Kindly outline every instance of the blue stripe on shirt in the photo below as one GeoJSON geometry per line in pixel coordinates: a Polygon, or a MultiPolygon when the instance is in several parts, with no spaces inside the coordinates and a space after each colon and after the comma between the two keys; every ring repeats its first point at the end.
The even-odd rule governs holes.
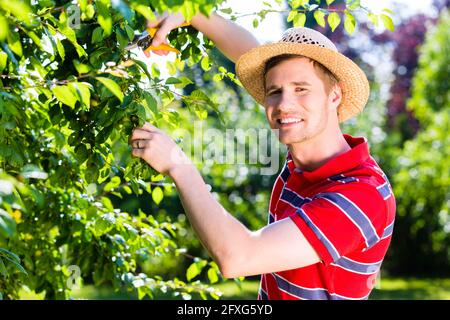
{"type": "Polygon", "coordinates": [[[286,280],[280,276],[275,273],[273,273],[279,289],[288,293],[291,295],[301,299],[314,300],[326,300],[330,299],[330,297],[327,290],[323,289],[310,289],[298,286],[286,280]]]}
{"type": "Polygon", "coordinates": [[[345,257],[340,258],[335,264],[349,270],[350,271],[362,274],[371,274],[376,273],[379,269],[381,265],[381,262],[370,264],[363,263],[352,260],[345,257]]]}
{"type": "Polygon", "coordinates": [[[340,257],[339,253],[338,252],[333,245],[322,232],[318,227],[314,225],[314,224],[302,209],[300,209],[295,212],[303,219],[303,220],[309,227],[326,248],[334,261],[337,261],[340,257]]]}
{"type": "Polygon", "coordinates": [[[379,241],[379,238],[374,227],[368,217],[364,213],[363,211],[344,196],[338,193],[321,193],[316,196],[316,198],[321,198],[326,199],[332,203],[336,206],[349,217],[352,221],[360,230],[365,240],[367,247],[371,247],[379,241]]]}

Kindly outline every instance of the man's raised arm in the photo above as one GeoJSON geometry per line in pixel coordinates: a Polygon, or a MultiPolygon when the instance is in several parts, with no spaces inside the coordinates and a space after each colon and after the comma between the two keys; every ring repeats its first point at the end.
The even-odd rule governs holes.
{"type": "MultiPolygon", "coordinates": [[[[228,58],[235,63],[242,54],[259,45],[258,41],[249,31],[233,22],[222,17],[215,13],[211,13],[209,18],[199,13],[190,21],[191,25],[214,42],[218,49],[228,58]]],[[[180,14],[164,14],[155,21],[150,21],[148,24],[149,27],[158,27],[159,29],[155,35],[153,41],[153,45],[156,46],[166,41],[167,34],[173,29],[179,27],[185,22],[184,17],[180,14]]]]}

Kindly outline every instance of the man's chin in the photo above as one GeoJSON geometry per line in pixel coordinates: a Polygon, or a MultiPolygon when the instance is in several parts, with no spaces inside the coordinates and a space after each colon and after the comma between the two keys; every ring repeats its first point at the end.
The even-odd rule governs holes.
{"type": "Polygon", "coordinates": [[[303,137],[287,135],[286,136],[280,135],[279,138],[280,143],[281,143],[288,146],[294,144],[296,144],[304,142],[306,139],[307,141],[306,137],[302,136],[303,137]]]}

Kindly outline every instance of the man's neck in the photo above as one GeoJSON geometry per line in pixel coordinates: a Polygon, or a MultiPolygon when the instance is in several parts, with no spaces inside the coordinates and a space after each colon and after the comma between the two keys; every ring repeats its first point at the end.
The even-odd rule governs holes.
{"type": "Polygon", "coordinates": [[[352,149],[351,148],[343,136],[341,131],[339,130],[333,135],[321,135],[310,140],[305,141],[301,143],[289,145],[288,147],[295,165],[297,167],[304,171],[312,171],[318,168],[330,160],[352,149]]]}

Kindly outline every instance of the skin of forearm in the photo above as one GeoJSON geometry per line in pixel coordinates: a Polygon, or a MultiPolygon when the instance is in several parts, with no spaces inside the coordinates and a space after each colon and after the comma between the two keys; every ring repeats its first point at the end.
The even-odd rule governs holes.
{"type": "Polygon", "coordinates": [[[206,184],[198,171],[193,164],[179,166],[169,173],[176,185],[182,203],[186,213],[193,228],[198,235],[201,241],[210,254],[217,263],[222,273],[226,277],[230,274],[232,266],[238,263],[237,247],[241,253],[245,242],[251,237],[251,232],[246,227],[223,208],[216,200],[208,190],[206,184]]]}
{"type": "Polygon", "coordinates": [[[208,17],[198,13],[191,21],[191,25],[213,41],[220,51],[229,59],[235,63],[241,55],[253,48],[259,46],[259,42],[249,31],[242,27],[231,21],[227,20],[215,13],[213,13],[208,17]]]}

